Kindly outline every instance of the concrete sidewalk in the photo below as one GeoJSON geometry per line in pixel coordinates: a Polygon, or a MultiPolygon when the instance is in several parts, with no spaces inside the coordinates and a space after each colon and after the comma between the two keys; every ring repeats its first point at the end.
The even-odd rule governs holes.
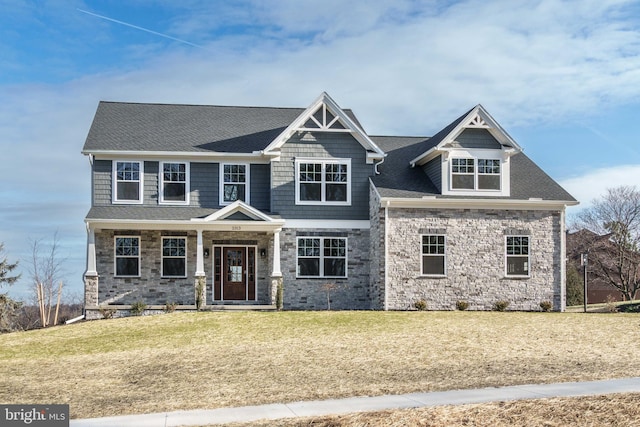
{"type": "Polygon", "coordinates": [[[70,426],[77,427],[170,427],[196,425],[219,424],[234,422],[247,422],[265,419],[274,419],[345,414],[350,413],[393,409],[465,404],[557,397],[570,397],[631,392],[640,392],[640,377],[633,378],[599,381],[512,386],[506,387],[422,393],[413,393],[402,395],[390,395],[371,397],[358,397],[319,401],[311,401],[206,410],[179,411],[164,413],[119,416],[102,418],[70,420],[70,426]]]}

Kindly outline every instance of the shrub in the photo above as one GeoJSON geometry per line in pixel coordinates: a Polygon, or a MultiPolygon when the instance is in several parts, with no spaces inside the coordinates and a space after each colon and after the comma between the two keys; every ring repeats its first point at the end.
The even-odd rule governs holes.
{"type": "Polygon", "coordinates": [[[420,299],[414,303],[414,307],[419,311],[425,311],[427,308],[427,304],[425,300],[424,299],[420,299]]]}
{"type": "Polygon", "coordinates": [[[613,313],[618,312],[617,304],[615,299],[612,295],[608,295],[606,299],[605,306],[605,310],[610,313],[613,313]]]}
{"type": "Polygon", "coordinates": [[[136,301],[135,303],[131,304],[130,313],[135,316],[137,316],[142,315],[147,307],[147,305],[142,301],[136,301]]]}
{"type": "Polygon", "coordinates": [[[508,302],[510,301],[502,300],[498,300],[500,301],[496,301],[493,306],[493,310],[496,311],[502,312],[506,310],[510,303],[508,302]]]}
{"type": "Polygon", "coordinates": [[[540,303],[540,307],[543,312],[550,312],[553,307],[553,304],[549,301],[543,301],[540,303]]]}
{"type": "Polygon", "coordinates": [[[101,307],[99,309],[100,314],[102,315],[103,319],[111,319],[116,312],[117,310],[113,308],[101,307]]]}
{"type": "Polygon", "coordinates": [[[460,300],[456,302],[456,309],[460,311],[464,311],[468,309],[469,305],[468,302],[467,302],[463,300],[460,300]]]}
{"type": "Polygon", "coordinates": [[[165,313],[171,313],[175,311],[177,307],[177,303],[173,302],[171,302],[173,303],[167,302],[164,307],[163,310],[165,313]]]}

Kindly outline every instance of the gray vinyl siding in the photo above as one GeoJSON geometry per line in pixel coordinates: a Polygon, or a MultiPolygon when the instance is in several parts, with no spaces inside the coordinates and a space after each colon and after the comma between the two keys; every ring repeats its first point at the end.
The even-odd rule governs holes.
{"type": "Polygon", "coordinates": [[[155,161],[144,161],[144,180],[143,184],[144,188],[144,192],[143,205],[152,206],[158,205],[159,197],[159,188],[158,184],[159,178],[158,174],[159,172],[159,162],[155,161]]]}
{"type": "Polygon", "coordinates": [[[431,181],[438,190],[438,191],[442,192],[442,160],[440,155],[425,164],[422,168],[431,181]]]}
{"type": "Polygon", "coordinates": [[[467,128],[461,133],[451,145],[453,147],[457,147],[471,149],[500,149],[501,145],[491,134],[487,129],[471,129],[467,128]]]}
{"type": "MultiPolygon", "coordinates": [[[[190,187],[189,206],[216,209],[220,209],[219,198],[219,163],[201,163],[191,162],[190,167],[190,187]]],[[[252,206],[264,211],[270,211],[270,166],[266,164],[251,164],[250,169],[250,201],[252,206]]],[[[93,167],[93,206],[108,206],[112,204],[113,173],[111,160],[95,160],[93,167]]],[[[159,206],[159,161],[145,161],[143,177],[143,206],[159,206]]]]}
{"type": "Polygon", "coordinates": [[[92,200],[94,206],[106,206],[111,205],[112,201],[111,195],[112,181],[112,162],[109,160],[95,160],[93,163],[93,191],[92,200]]]}
{"type": "Polygon", "coordinates": [[[190,168],[191,175],[190,190],[190,205],[193,206],[207,208],[219,208],[219,165],[216,163],[191,163],[190,168]]]}
{"type": "Polygon", "coordinates": [[[297,134],[282,146],[280,161],[274,161],[271,165],[272,178],[271,205],[273,212],[279,214],[284,218],[365,220],[369,218],[368,183],[368,178],[373,175],[373,165],[366,163],[366,151],[351,135],[339,133],[326,133],[314,132],[301,135],[297,134]],[[295,205],[295,157],[328,158],[351,158],[351,206],[322,205],[295,205]]]}
{"type": "Polygon", "coordinates": [[[270,189],[271,185],[270,168],[270,164],[252,164],[250,167],[250,205],[260,210],[268,212],[270,211],[270,189]]]}

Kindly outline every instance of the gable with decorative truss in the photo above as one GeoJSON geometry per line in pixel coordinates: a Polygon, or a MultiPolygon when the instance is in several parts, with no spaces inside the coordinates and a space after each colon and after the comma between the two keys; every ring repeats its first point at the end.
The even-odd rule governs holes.
{"type": "Polygon", "coordinates": [[[411,167],[423,165],[437,156],[446,152],[448,147],[456,146],[455,141],[466,129],[484,129],[491,134],[491,135],[500,146],[511,153],[519,152],[523,150],[517,143],[495,120],[484,108],[479,104],[467,113],[455,121],[445,128],[447,131],[439,133],[436,141],[430,140],[434,145],[429,149],[410,161],[411,167]]]}
{"type": "Polygon", "coordinates": [[[331,112],[331,109],[327,107],[327,105],[323,103],[308,119],[300,130],[306,130],[315,131],[319,130],[326,131],[347,131],[346,127],[340,120],[338,116],[331,112]]]}
{"type": "Polygon", "coordinates": [[[326,92],[324,92],[301,114],[281,133],[270,143],[264,151],[264,154],[272,156],[278,156],[282,145],[292,137],[296,132],[332,132],[347,133],[354,137],[367,152],[367,162],[371,163],[376,160],[380,160],[384,158],[385,154],[369,137],[358,124],[345,113],[326,92]]]}

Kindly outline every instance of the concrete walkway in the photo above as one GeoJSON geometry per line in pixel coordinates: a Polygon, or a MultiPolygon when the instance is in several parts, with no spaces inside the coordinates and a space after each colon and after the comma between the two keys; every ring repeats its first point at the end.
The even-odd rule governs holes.
{"type": "Polygon", "coordinates": [[[529,385],[463,390],[368,397],[358,397],[319,401],[312,401],[205,410],[177,411],[173,412],[138,415],[129,415],[101,418],[70,420],[70,426],[77,427],[168,427],[246,422],[259,420],[347,414],[357,412],[376,411],[392,409],[480,403],[558,397],[571,397],[617,393],[640,392],[640,377],[632,378],[600,381],[529,385]]]}

